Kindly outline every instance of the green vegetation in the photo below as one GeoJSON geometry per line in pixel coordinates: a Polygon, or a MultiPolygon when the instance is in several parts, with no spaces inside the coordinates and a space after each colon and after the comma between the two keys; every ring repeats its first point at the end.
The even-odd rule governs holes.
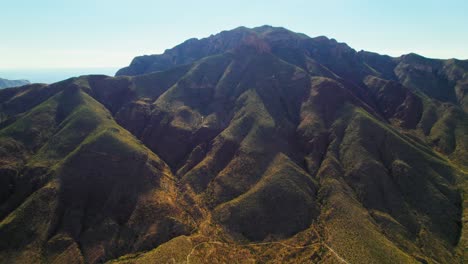
{"type": "Polygon", "coordinates": [[[393,58],[368,52],[356,52],[345,44],[324,37],[312,38],[281,28],[265,26],[252,29],[242,27],[199,40],[190,40],[160,55],[139,57],[116,78],[98,75],[83,76],[48,85],[30,85],[0,90],[0,263],[374,263],[466,263],[467,223],[468,120],[465,91],[468,75],[468,62],[455,60],[432,60],[413,54],[393,58]]]}
{"type": "Polygon", "coordinates": [[[262,240],[268,236],[278,237],[289,236],[309,226],[314,218],[318,216],[318,206],[315,200],[315,195],[317,187],[310,175],[309,175],[280,152],[272,161],[258,183],[247,192],[239,197],[217,207],[214,213],[215,217],[221,222],[227,224],[232,230],[240,233],[244,236],[251,240],[262,240]]]}

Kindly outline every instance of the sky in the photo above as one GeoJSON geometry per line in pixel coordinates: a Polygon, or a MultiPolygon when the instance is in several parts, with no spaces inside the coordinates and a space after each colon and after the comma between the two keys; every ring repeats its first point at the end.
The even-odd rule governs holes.
{"type": "Polygon", "coordinates": [[[128,65],[133,57],[145,54],[159,54],[191,37],[203,38],[221,31],[243,26],[252,27],[264,25],[282,26],[294,31],[304,33],[312,37],[323,35],[346,43],[357,50],[366,50],[394,56],[415,52],[427,57],[468,59],[468,1],[448,0],[443,1],[425,0],[360,1],[346,0],[323,0],[257,1],[253,0],[217,1],[134,0],[130,1],[110,0],[21,0],[9,1],[1,0],[0,5],[0,69],[118,68],[128,65]]]}

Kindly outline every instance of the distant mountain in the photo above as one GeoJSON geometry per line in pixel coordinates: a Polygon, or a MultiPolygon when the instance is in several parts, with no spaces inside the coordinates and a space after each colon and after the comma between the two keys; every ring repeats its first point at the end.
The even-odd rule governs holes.
{"type": "Polygon", "coordinates": [[[16,79],[16,77],[20,77],[24,79],[28,80],[32,83],[42,83],[49,84],[64,80],[73,77],[92,74],[97,74],[108,75],[113,76],[119,68],[106,68],[100,67],[98,68],[42,68],[30,69],[26,68],[18,69],[2,69],[0,72],[0,76],[4,75],[9,77],[9,79],[16,79]]]}
{"type": "Polygon", "coordinates": [[[281,28],[264,26],[252,29],[241,27],[199,40],[193,38],[160,55],[137,57],[114,77],[98,75],[83,76],[48,85],[36,84],[0,91],[0,263],[290,263],[466,263],[468,168],[468,61],[430,59],[414,54],[394,58],[364,51],[357,52],[345,44],[325,37],[312,38],[281,28]]]}
{"type": "Polygon", "coordinates": [[[26,80],[9,80],[0,78],[0,89],[14,87],[22,86],[28,84],[30,84],[30,82],[26,80]]]}

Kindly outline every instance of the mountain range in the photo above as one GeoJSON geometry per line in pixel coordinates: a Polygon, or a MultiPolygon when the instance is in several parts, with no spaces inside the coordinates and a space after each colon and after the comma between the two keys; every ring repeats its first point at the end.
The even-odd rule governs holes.
{"type": "Polygon", "coordinates": [[[467,249],[468,103],[468,61],[431,59],[415,54],[391,57],[365,51],[356,51],[344,43],[325,37],[311,37],[279,27],[264,26],[253,28],[240,27],[201,39],[191,39],[159,55],[136,57],[129,66],[118,71],[115,77],[100,75],[80,76],[49,85],[37,84],[0,90],[0,263],[436,263],[462,263],[468,261],[467,249]]]}
{"type": "Polygon", "coordinates": [[[26,80],[9,80],[0,78],[0,89],[5,88],[16,87],[25,85],[30,84],[30,82],[26,80]]]}

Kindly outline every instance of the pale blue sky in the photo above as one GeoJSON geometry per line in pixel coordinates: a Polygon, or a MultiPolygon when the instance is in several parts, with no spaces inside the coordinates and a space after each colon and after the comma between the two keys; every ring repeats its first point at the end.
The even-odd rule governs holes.
{"type": "Polygon", "coordinates": [[[267,1],[242,0],[230,1],[179,1],[135,0],[131,1],[109,0],[15,0],[10,1],[2,0],[0,4],[0,69],[50,68],[120,67],[128,65],[134,56],[146,54],[157,54],[191,37],[205,37],[223,30],[243,26],[253,27],[266,24],[285,27],[312,36],[324,35],[347,43],[358,51],[362,49],[397,56],[414,51],[427,57],[468,59],[468,1],[458,0],[435,1],[431,0],[354,1],[336,0],[317,1],[313,0],[267,1]]]}

